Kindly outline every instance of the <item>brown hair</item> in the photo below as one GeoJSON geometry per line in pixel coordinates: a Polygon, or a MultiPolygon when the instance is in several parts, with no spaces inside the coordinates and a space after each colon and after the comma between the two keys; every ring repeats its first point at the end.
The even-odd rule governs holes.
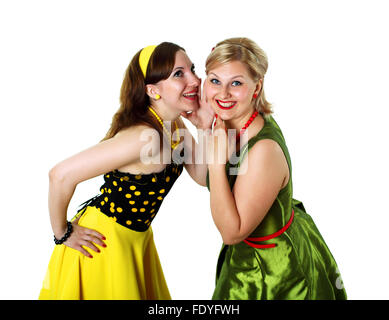
{"type": "Polygon", "coordinates": [[[154,84],[169,77],[174,67],[176,53],[180,50],[186,51],[181,47],[171,42],[163,42],[156,47],[150,58],[146,73],[146,77],[144,77],[139,64],[139,57],[141,50],[135,54],[128,67],[125,73],[120,93],[120,106],[117,112],[114,114],[110,128],[102,141],[113,137],[122,129],[138,124],[144,124],[156,129],[162,137],[162,130],[159,123],[148,113],[148,107],[150,103],[149,97],[146,93],[146,84],[154,84]]]}
{"type": "Polygon", "coordinates": [[[270,115],[272,112],[271,104],[266,100],[263,87],[264,85],[264,75],[266,74],[268,66],[268,60],[264,51],[253,41],[247,38],[230,38],[218,43],[206,60],[206,75],[213,68],[220,64],[223,64],[234,61],[240,61],[245,64],[253,80],[257,82],[262,79],[262,85],[260,93],[255,102],[254,108],[265,115],[270,115]]]}

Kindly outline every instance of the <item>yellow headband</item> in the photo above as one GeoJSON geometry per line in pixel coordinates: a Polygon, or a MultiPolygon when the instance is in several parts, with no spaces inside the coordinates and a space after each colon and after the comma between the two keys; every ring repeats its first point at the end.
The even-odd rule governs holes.
{"type": "Polygon", "coordinates": [[[145,78],[146,78],[146,73],[149,61],[152,54],[157,46],[156,45],[152,45],[144,48],[142,50],[139,56],[139,64],[145,78]]]}

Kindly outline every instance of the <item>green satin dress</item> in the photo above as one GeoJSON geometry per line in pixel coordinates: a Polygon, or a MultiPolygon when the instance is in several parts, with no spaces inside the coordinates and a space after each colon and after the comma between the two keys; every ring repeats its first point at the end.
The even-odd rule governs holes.
{"type": "MultiPolygon", "coordinates": [[[[231,191],[237,178],[236,171],[231,175],[232,169],[237,170],[252,146],[257,142],[264,139],[270,139],[276,141],[283,151],[289,166],[290,174],[289,182],[279,193],[269,212],[251,235],[250,238],[265,237],[276,233],[290,223],[286,231],[269,240],[249,241],[250,244],[264,246],[260,248],[253,247],[243,241],[234,245],[227,245],[223,244],[218,261],[216,273],[216,286],[212,299],[219,300],[314,300],[321,299],[330,300],[337,299],[342,300],[347,298],[338,267],[329,249],[311,217],[306,212],[302,203],[292,198],[292,186],[291,161],[282,132],[273,117],[264,117],[265,121],[264,127],[242,147],[238,162],[234,165],[230,163],[226,163],[226,171],[231,189],[231,191]]],[[[209,189],[209,179],[207,175],[207,185],[209,189]]]]}

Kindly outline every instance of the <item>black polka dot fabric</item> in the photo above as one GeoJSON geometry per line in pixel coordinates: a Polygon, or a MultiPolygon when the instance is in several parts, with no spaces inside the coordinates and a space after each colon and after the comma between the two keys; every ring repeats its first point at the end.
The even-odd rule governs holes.
{"type": "Polygon", "coordinates": [[[86,202],[84,207],[79,212],[83,210],[86,206],[93,206],[103,213],[110,217],[118,223],[130,229],[142,232],[147,230],[155,217],[164,199],[183,170],[183,164],[179,165],[172,163],[167,165],[163,171],[157,173],[137,175],[121,172],[116,170],[106,173],[104,176],[105,183],[101,186],[99,195],[86,202]]]}

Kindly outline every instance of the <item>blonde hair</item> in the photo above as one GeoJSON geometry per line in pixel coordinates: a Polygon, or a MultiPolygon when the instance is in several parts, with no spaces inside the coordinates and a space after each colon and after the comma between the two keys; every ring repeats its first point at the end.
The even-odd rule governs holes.
{"type": "Polygon", "coordinates": [[[272,105],[266,100],[263,87],[264,85],[264,77],[267,71],[268,65],[268,60],[264,51],[253,41],[247,38],[242,37],[238,38],[232,38],[219,42],[212,50],[206,61],[206,75],[212,69],[218,65],[234,61],[239,61],[245,64],[254,82],[259,82],[262,78],[262,85],[261,90],[255,102],[254,106],[256,110],[266,116],[272,114],[272,105]]]}

